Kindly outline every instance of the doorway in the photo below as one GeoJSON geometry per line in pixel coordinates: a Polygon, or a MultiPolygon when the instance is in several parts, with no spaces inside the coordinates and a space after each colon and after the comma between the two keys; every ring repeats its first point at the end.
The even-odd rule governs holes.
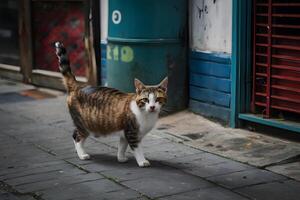
{"type": "Polygon", "coordinates": [[[231,126],[234,127],[242,126],[244,121],[248,121],[284,129],[300,132],[299,114],[300,98],[299,88],[300,72],[300,51],[299,47],[300,27],[299,21],[300,17],[300,4],[294,0],[263,0],[243,1],[233,0],[233,42],[232,65],[232,101],[231,126]]]}

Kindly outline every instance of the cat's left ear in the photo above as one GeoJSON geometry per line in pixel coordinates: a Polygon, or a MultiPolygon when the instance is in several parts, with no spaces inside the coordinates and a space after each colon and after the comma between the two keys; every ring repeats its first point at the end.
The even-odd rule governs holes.
{"type": "Polygon", "coordinates": [[[138,93],[141,91],[145,88],[145,86],[141,81],[136,78],[135,78],[134,82],[137,94],[138,93]]]}
{"type": "Polygon", "coordinates": [[[159,85],[159,88],[163,89],[166,93],[167,92],[168,78],[169,77],[165,77],[161,82],[159,85]]]}

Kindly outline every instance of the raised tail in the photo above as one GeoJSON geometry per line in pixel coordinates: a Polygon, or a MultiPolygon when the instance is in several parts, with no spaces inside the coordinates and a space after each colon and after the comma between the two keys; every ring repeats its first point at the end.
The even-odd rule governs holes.
{"type": "Polygon", "coordinates": [[[62,43],[58,42],[56,42],[55,45],[56,50],[56,54],[58,58],[59,62],[59,69],[62,74],[64,78],[64,83],[66,88],[68,92],[70,92],[74,91],[77,86],[77,83],[74,75],[70,67],[70,62],[65,48],[62,43]]]}

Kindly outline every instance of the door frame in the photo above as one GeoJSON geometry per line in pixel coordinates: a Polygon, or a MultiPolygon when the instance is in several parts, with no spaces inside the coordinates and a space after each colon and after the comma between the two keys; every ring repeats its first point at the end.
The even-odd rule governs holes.
{"type": "Polygon", "coordinates": [[[231,107],[230,126],[234,128],[241,126],[241,121],[238,116],[241,113],[246,113],[250,112],[251,94],[251,85],[252,81],[251,77],[252,65],[252,6],[252,0],[243,1],[239,0],[232,0],[232,52],[231,87],[231,107]]]}
{"type": "Polygon", "coordinates": [[[300,124],[294,123],[284,122],[279,120],[273,119],[267,119],[251,114],[251,107],[252,81],[252,58],[253,52],[252,50],[253,46],[252,41],[253,29],[252,18],[253,0],[242,1],[240,0],[232,0],[232,51],[231,92],[232,96],[231,100],[231,104],[230,127],[235,128],[243,126],[243,121],[246,121],[255,123],[287,130],[295,132],[300,134],[300,124]]]}

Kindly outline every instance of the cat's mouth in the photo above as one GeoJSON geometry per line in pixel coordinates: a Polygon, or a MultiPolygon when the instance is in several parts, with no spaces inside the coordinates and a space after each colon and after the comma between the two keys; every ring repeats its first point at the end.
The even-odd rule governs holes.
{"type": "Polygon", "coordinates": [[[159,110],[157,109],[149,109],[148,112],[151,113],[155,113],[159,110]]]}

